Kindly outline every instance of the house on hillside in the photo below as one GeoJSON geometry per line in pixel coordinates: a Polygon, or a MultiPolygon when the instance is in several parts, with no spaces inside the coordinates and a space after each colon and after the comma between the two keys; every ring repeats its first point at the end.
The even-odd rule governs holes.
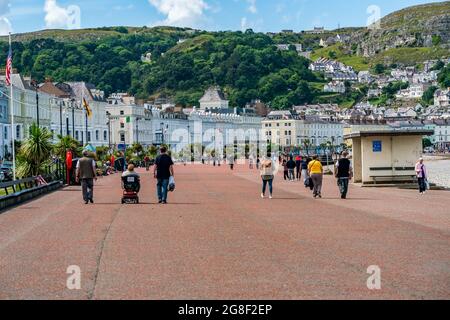
{"type": "Polygon", "coordinates": [[[360,71],[358,74],[358,82],[361,83],[371,83],[373,79],[369,71],[360,71]]]}
{"type": "Polygon", "coordinates": [[[340,81],[332,81],[324,86],[324,92],[335,93],[340,93],[342,94],[346,92],[346,88],[344,83],[340,81]]]}

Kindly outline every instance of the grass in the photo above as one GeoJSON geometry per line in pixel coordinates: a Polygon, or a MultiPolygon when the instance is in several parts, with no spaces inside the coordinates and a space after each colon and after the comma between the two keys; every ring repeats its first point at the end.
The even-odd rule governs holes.
{"type": "Polygon", "coordinates": [[[328,47],[316,50],[312,53],[311,58],[314,61],[321,57],[330,58],[329,55],[332,51],[336,53],[336,57],[335,60],[339,61],[345,64],[353,67],[357,71],[361,71],[370,69],[370,65],[367,58],[360,56],[349,54],[348,53],[341,44],[337,44],[328,47]]]}
{"type": "Polygon", "coordinates": [[[425,47],[421,47],[411,48],[407,47],[405,48],[398,48],[390,49],[384,52],[378,54],[374,59],[374,64],[380,63],[389,64],[393,63],[407,65],[415,65],[431,59],[436,59],[444,57],[448,57],[450,54],[450,49],[432,47],[434,48],[425,47]]]}
{"type": "MultiPolygon", "coordinates": [[[[6,196],[7,195],[5,191],[5,189],[0,189],[0,197],[6,196]]],[[[11,194],[15,192],[13,190],[12,187],[9,187],[8,190],[8,194],[11,194]]]]}
{"type": "Polygon", "coordinates": [[[450,56],[450,49],[435,47],[416,47],[394,48],[380,53],[372,58],[367,58],[360,56],[352,55],[344,52],[342,45],[339,44],[317,50],[310,56],[313,61],[321,57],[329,58],[329,53],[333,50],[336,54],[336,60],[353,67],[357,71],[368,70],[378,63],[389,65],[393,63],[411,66],[421,64],[426,60],[437,59],[450,56]]]}

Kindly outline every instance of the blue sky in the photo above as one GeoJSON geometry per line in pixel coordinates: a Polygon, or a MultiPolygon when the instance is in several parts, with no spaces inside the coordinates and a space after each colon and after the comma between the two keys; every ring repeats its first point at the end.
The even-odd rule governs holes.
{"type": "Polygon", "coordinates": [[[331,29],[348,26],[363,26],[367,24],[368,19],[379,14],[383,16],[396,10],[413,5],[434,2],[429,0],[281,0],[275,1],[265,0],[111,0],[0,0],[0,34],[6,34],[10,29],[14,33],[18,33],[53,28],[62,28],[66,29],[123,25],[132,26],[177,25],[209,30],[244,30],[252,27],[255,31],[279,31],[283,29],[291,29],[298,31],[310,29],[314,26],[324,26],[331,29]]]}

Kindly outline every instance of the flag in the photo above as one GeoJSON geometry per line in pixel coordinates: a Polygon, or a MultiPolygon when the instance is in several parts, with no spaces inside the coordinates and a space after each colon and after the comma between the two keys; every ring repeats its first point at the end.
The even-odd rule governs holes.
{"type": "Polygon", "coordinates": [[[131,123],[131,118],[130,116],[126,116],[128,117],[120,118],[120,123],[123,124],[127,123],[131,123]]]}
{"type": "Polygon", "coordinates": [[[6,85],[9,86],[11,85],[11,80],[12,62],[12,50],[10,46],[9,51],[6,64],[6,85]]]}
{"type": "Polygon", "coordinates": [[[85,109],[88,117],[90,118],[92,115],[92,111],[88,103],[84,97],[83,100],[83,106],[85,109]]]}

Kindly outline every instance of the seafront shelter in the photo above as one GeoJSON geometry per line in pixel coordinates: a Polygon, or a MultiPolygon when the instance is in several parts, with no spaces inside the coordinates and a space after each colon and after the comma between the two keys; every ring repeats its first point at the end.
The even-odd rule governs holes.
{"type": "Polygon", "coordinates": [[[403,129],[389,130],[372,130],[355,132],[345,136],[344,139],[352,139],[353,153],[354,182],[365,184],[378,184],[405,183],[416,181],[415,166],[417,160],[421,157],[423,150],[423,137],[432,135],[434,130],[407,130],[403,129]]]}

